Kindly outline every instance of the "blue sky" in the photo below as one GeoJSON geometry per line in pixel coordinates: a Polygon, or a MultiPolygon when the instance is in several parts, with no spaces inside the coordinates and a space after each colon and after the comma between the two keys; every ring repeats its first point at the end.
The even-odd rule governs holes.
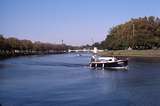
{"type": "Polygon", "coordinates": [[[114,26],[125,22],[132,18],[148,16],[160,16],[160,0],[0,0],[0,15],[1,13],[0,22],[0,34],[4,34],[6,38],[11,36],[16,37],[20,39],[29,39],[33,41],[40,41],[54,43],[61,43],[61,39],[67,44],[78,45],[91,44],[93,38],[94,42],[104,40],[110,28],[114,26]]]}

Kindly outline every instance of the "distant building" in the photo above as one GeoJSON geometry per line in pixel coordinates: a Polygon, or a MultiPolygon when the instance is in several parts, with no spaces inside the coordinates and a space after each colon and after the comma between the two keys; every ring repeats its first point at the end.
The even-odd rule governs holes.
{"type": "Polygon", "coordinates": [[[133,50],[130,46],[128,49],[129,50],[133,50]]]}
{"type": "Polygon", "coordinates": [[[95,46],[93,52],[96,53],[98,52],[97,46],[96,48],[95,46]]]}

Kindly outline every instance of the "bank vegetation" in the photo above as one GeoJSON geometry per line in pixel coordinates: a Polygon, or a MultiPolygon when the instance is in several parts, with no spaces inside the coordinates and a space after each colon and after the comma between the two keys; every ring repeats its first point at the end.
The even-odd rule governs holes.
{"type": "Polygon", "coordinates": [[[112,28],[111,28],[104,41],[103,41],[99,43],[98,42],[93,45],[94,46],[95,46],[102,49],[115,50],[125,50],[129,48],[131,48],[135,50],[158,49],[160,48],[160,19],[159,17],[149,16],[150,17],[145,17],[133,18],[129,21],[124,23],[124,24],[117,25],[112,28]]]}
{"type": "Polygon", "coordinates": [[[68,50],[69,47],[72,47],[70,46],[68,46],[64,44],[58,44],[44,43],[39,41],[33,42],[30,40],[22,39],[24,40],[17,39],[19,38],[11,37],[7,38],[2,35],[0,35],[0,57],[16,56],[19,55],[25,55],[42,54],[50,54],[59,53],[63,53],[68,50]]]}

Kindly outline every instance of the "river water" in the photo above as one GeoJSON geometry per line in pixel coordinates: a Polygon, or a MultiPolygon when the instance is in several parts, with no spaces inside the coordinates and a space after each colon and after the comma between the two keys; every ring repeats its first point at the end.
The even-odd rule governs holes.
{"type": "Polygon", "coordinates": [[[62,54],[58,55],[32,56],[12,58],[0,61],[0,102],[1,106],[160,106],[160,58],[129,58],[129,70],[93,70],[88,67],[88,63],[90,58],[90,54],[82,54],[82,56],[78,56],[75,54],[62,54]]]}

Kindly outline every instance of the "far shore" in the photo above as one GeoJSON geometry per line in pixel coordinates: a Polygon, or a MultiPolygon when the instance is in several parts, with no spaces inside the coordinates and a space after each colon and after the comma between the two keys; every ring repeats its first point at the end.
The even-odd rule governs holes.
{"type": "Polygon", "coordinates": [[[97,53],[101,56],[110,56],[125,57],[160,57],[160,50],[110,50],[106,51],[97,53]]]}
{"type": "Polygon", "coordinates": [[[24,56],[37,55],[44,55],[57,54],[63,54],[67,52],[63,51],[55,51],[49,52],[43,51],[45,52],[39,51],[30,52],[32,51],[28,52],[0,52],[0,59],[3,59],[13,57],[24,56]]]}

